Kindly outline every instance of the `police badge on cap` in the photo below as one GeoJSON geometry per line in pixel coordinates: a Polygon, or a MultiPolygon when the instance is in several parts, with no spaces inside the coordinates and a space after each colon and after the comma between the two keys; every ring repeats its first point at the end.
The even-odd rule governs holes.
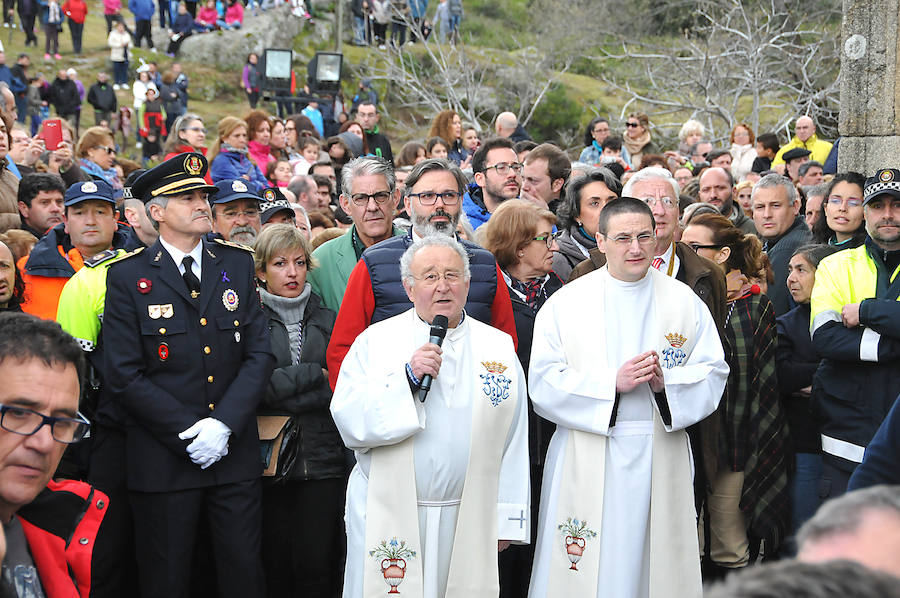
{"type": "Polygon", "coordinates": [[[887,195],[894,198],[900,199],[900,170],[896,169],[881,169],[876,172],[874,176],[867,179],[865,184],[863,205],[865,206],[871,201],[882,195],[887,195]]]}
{"type": "Polygon", "coordinates": [[[177,155],[140,175],[132,184],[131,189],[133,197],[141,200],[146,203],[156,197],[182,195],[196,190],[207,193],[215,193],[217,188],[207,183],[205,177],[208,167],[208,162],[202,154],[195,152],[189,152],[177,155]]]}

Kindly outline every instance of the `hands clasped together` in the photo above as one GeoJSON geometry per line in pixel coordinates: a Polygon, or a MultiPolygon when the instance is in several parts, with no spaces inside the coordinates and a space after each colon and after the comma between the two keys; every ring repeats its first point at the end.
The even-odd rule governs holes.
{"type": "Polygon", "coordinates": [[[664,382],[663,373],[659,361],[659,354],[655,351],[647,351],[636,356],[625,362],[617,372],[616,381],[616,392],[625,393],[630,392],[642,383],[649,383],[651,390],[655,393],[662,392],[664,388],[664,382]]]}
{"type": "Polygon", "coordinates": [[[232,431],[222,422],[214,418],[205,418],[200,420],[178,435],[181,440],[195,439],[187,447],[187,452],[192,461],[204,470],[215,463],[228,454],[228,441],[232,431]]]}

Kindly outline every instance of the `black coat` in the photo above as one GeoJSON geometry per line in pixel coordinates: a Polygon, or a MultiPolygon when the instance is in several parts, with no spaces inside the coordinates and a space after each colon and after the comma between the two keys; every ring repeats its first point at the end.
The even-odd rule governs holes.
{"type": "Polygon", "coordinates": [[[267,317],[271,349],[276,359],[276,365],[261,404],[261,411],[283,413],[298,416],[300,450],[289,478],[293,480],[321,479],[342,477],[345,472],[345,450],[329,409],[332,393],[323,369],[327,367],[325,355],[336,317],[335,312],[325,307],[317,295],[311,292],[302,321],[302,341],[300,364],[292,364],[290,343],[286,327],[274,310],[263,304],[263,311],[267,317]]]}
{"type": "Polygon", "coordinates": [[[159,242],[109,266],[102,338],[104,348],[105,382],[126,416],[126,444],[127,482],[129,489],[144,492],[164,492],[207,487],[257,479],[262,472],[256,417],[257,407],[271,374],[274,360],[254,280],[253,260],[248,250],[232,243],[203,241],[201,295],[193,300],[177,265],[159,242]],[[180,440],[177,435],[208,416],[219,420],[231,429],[227,455],[205,470],[192,463],[185,449],[191,441],[180,440]]]}
{"type": "Polygon", "coordinates": [[[108,82],[101,83],[97,81],[89,88],[87,98],[88,103],[92,105],[95,110],[102,112],[115,112],[117,109],[117,99],[114,91],[112,85],[108,82]]]}
{"type": "MultiPolygon", "coordinates": [[[[518,341],[517,350],[517,356],[523,368],[527,381],[536,312],[511,289],[507,287],[510,297],[518,341]]],[[[534,412],[532,404],[529,398],[528,410],[529,426],[529,454],[532,467],[542,467],[544,462],[549,443],[556,428],[553,423],[539,416],[534,412]]],[[[548,297],[557,290],[563,286],[563,281],[551,271],[550,277],[545,284],[545,289],[548,297]]]]}
{"type": "Polygon", "coordinates": [[[58,116],[70,116],[80,109],[81,101],[76,83],[69,79],[62,79],[56,78],[50,86],[50,91],[51,103],[55,106],[58,116]]]}
{"type": "Polygon", "coordinates": [[[800,305],[776,319],[777,331],[777,354],[776,365],[779,388],[788,421],[790,436],[795,452],[810,453],[821,453],[820,427],[814,421],[809,402],[809,396],[798,393],[800,389],[811,386],[814,374],[821,360],[813,345],[810,335],[810,303],[800,305]]]}

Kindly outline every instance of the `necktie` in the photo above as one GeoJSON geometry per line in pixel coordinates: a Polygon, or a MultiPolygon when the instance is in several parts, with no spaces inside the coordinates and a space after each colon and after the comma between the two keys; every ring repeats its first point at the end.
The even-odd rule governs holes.
{"type": "Polygon", "coordinates": [[[655,269],[659,270],[659,269],[663,262],[663,259],[660,257],[655,257],[653,261],[652,260],[652,265],[655,269]]]}
{"type": "Polygon", "coordinates": [[[200,295],[200,281],[192,271],[192,266],[194,262],[193,258],[189,254],[183,258],[182,263],[185,269],[183,276],[183,278],[190,293],[192,298],[195,299],[200,295]]]}

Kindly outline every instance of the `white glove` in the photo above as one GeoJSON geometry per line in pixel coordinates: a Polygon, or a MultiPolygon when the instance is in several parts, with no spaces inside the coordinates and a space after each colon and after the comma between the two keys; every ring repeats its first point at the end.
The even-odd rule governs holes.
{"type": "Polygon", "coordinates": [[[187,446],[187,452],[192,461],[204,470],[228,454],[228,441],[232,431],[222,422],[214,418],[203,418],[178,435],[181,440],[186,440],[194,438],[194,442],[187,446]]]}

